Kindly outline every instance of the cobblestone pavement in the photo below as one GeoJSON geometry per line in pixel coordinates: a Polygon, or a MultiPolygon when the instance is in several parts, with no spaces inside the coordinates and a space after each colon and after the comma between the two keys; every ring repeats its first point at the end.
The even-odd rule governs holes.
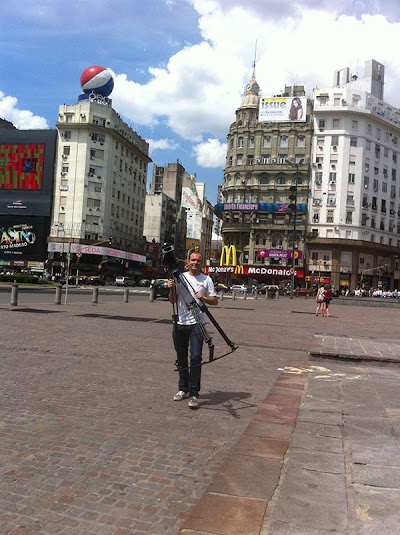
{"type": "MultiPolygon", "coordinates": [[[[330,318],[315,318],[313,301],[304,299],[254,300],[225,300],[212,312],[229,336],[241,346],[235,353],[204,368],[200,411],[190,411],[185,402],[172,402],[177,382],[171,336],[171,307],[166,301],[92,304],[82,296],[82,302],[64,306],[46,304],[0,308],[1,355],[1,387],[0,394],[2,417],[0,452],[1,479],[0,488],[0,533],[6,535],[175,535],[186,522],[220,469],[240,443],[242,436],[260,412],[265,414],[265,398],[271,395],[277,407],[283,400],[280,391],[270,392],[273,387],[283,389],[281,373],[284,368],[303,369],[309,365],[308,351],[317,336],[364,336],[389,337],[398,313],[389,309],[364,309],[332,306],[330,318]]],[[[222,354],[226,347],[217,343],[216,354],[222,354]]]]}

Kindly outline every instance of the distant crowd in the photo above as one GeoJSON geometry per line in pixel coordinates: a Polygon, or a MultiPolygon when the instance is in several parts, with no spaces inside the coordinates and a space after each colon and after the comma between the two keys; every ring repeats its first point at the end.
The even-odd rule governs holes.
{"type": "Polygon", "coordinates": [[[396,298],[394,299],[400,298],[400,291],[396,289],[392,291],[388,290],[384,290],[377,288],[371,288],[370,290],[360,289],[356,289],[353,294],[357,297],[363,297],[361,296],[369,297],[392,298],[396,298]]]}

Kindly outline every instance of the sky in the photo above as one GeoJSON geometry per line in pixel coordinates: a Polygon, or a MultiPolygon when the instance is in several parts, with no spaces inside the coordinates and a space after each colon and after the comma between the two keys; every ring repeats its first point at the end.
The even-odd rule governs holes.
{"type": "Polygon", "coordinates": [[[113,107],[129,125],[150,143],[150,156],[155,165],[162,166],[178,160],[200,182],[205,182],[207,199],[216,203],[218,184],[222,184],[226,153],[226,137],[256,61],[256,77],[264,97],[280,93],[285,85],[296,83],[305,85],[306,95],[311,97],[314,87],[332,87],[334,70],[349,67],[352,74],[362,76],[365,61],[371,58],[385,64],[385,101],[400,108],[400,56],[399,52],[400,4],[397,0],[290,0],[95,0],[20,0],[16,2],[1,2],[2,30],[0,34],[0,116],[21,129],[55,128],[59,104],[75,104],[80,93],[80,75],[89,66],[100,65],[113,71],[115,86],[111,95],[113,107]]]}

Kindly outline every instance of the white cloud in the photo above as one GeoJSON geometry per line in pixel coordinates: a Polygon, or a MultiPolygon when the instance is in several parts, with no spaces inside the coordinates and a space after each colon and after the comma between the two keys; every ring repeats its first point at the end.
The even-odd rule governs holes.
{"type": "Polygon", "coordinates": [[[222,143],[217,139],[213,139],[209,138],[206,142],[200,143],[194,146],[193,149],[196,156],[196,161],[199,166],[205,168],[215,168],[224,167],[225,163],[227,148],[227,143],[222,143]]]}
{"type": "Polygon", "coordinates": [[[175,142],[171,140],[163,138],[163,139],[154,140],[152,139],[146,139],[149,144],[149,150],[150,154],[157,150],[174,150],[178,148],[178,144],[175,142]]]}
{"type": "Polygon", "coordinates": [[[49,128],[46,118],[36,116],[31,112],[27,110],[21,110],[17,107],[18,99],[14,97],[7,96],[2,92],[0,90],[0,117],[1,117],[11,122],[15,126],[20,129],[44,129],[49,128]]]}
{"type": "MultiPolygon", "coordinates": [[[[191,46],[187,46],[171,57],[165,67],[154,66],[149,68],[151,79],[144,85],[129,80],[126,74],[117,74],[113,99],[117,109],[128,119],[139,125],[167,127],[183,139],[198,145],[198,162],[208,163],[202,156],[202,142],[210,137],[224,139],[235,116],[235,111],[240,104],[243,89],[250,76],[256,40],[257,44],[256,77],[265,96],[280,92],[286,84],[303,83],[309,96],[314,87],[332,86],[334,70],[347,66],[362,77],[365,60],[372,58],[386,64],[386,100],[400,107],[400,99],[397,88],[400,84],[400,59],[396,53],[400,24],[391,22],[381,15],[365,15],[358,17],[344,15],[338,16],[332,7],[330,12],[328,3],[321,4],[321,9],[309,9],[306,5],[316,5],[309,0],[294,3],[296,18],[283,8],[275,15],[280,17],[279,25],[267,10],[262,10],[263,2],[253,3],[260,10],[243,8],[239,2],[232,5],[224,0],[193,0],[193,4],[199,15],[199,26],[204,41],[191,46]]],[[[336,7],[344,10],[349,3],[342,0],[336,7]]],[[[269,6],[279,8],[280,2],[266,2],[269,6]]]]}

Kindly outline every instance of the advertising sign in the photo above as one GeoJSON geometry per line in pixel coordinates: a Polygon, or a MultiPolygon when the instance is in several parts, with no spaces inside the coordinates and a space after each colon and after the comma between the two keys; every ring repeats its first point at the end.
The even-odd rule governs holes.
{"type": "MultiPolygon", "coordinates": [[[[292,257],[292,250],[272,249],[271,250],[265,249],[259,249],[257,255],[260,258],[267,258],[282,259],[280,258],[287,259],[291,259],[292,257]]],[[[295,250],[295,259],[302,259],[302,251],[295,250]]]]}
{"type": "Polygon", "coordinates": [[[45,144],[14,144],[0,144],[0,189],[13,190],[39,190],[42,188],[43,176],[44,154],[45,144]]]}
{"type": "Polygon", "coordinates": [[[264,98],[260,100],[259,119],[260,122],[306,122],[307,98],[305,97],[274,97],[272,98],[264,98]]]}
{"type": "Polygon", "coordinates": [[[44,256],[46,241],[44,218],[24,217],[25,216],[11,218],[6,216],[0,216],[0,259],[5,260],[23,261],[28,260],[41,260],[44,256]]]}
{"type": "MultiPolygon", "coordinates": [[[[276,279],[286,279],[290,277],[292,268],[286,267],[260,266],[252,265],[230,266],[224,265],[226,266],[206,266],[205,270],[207,274],[239,274],[256,278],[259,276],[262,277],[272,277],[276,279]]],[[[304,273],[304,269],[300,268],[295,268],[294,275],[297,279],[303,279],[305,275],[304,273]]]]}
{"type": "MultiPolygon", "coordinates": [[[[286,203],[219,203],[215,205],[214,212],[218,214],[225,211],[231,211],[250,212],[248,211],[261,212],[284,213],[286,212],[291,213],[293,212],[290,204],[286,203]]],[[[300,203],[296,205],[296,212],[300,214],[306,212],[306,203],[300,203]]]]}

